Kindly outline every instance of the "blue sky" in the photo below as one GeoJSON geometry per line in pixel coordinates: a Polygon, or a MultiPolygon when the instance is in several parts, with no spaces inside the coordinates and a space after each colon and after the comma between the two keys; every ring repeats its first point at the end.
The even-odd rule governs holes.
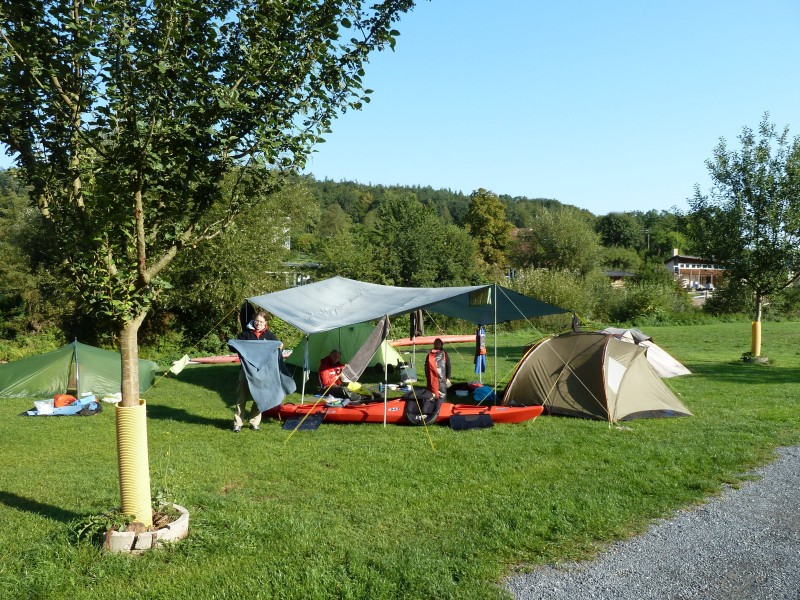
{"type": "Polygon", "coordinates": [[[743,125],[756,128],[766,110],[778,126],[789,125],[792,136],[800,133],[800,1],[597,1],[545,2],[529,0],[424,0],[397,26],[401,33],[395,51],[378,54],[367,67],[366,86],[376,90],[371,104],[338,120],[306,169],[317,177],[380,184],[427,185],[470,193],[482,187],[502,195],[552,198],[602,214],[614,211],[684,208],[697,183],[706,191],[710,184],[704,163],[722,136],[735,148],[743,125]]]}
{"type": "MultiPolygon", "coordinates": [[[[800,134],[800,4],[797,0],[729,1],[714,0],[541,2],[530,0],[423,0],[397,25],[401,33],[395,50],[375,55],[368,66],[364,85],[375,90],[371,103],[340,118],[305,169],[317,177],[377,184],[423,185],[470,193],[479,188],[516,196],[552,198],[602,214],[614,211],[684,208],[697,183],[706,191],[710,184],[704,163],[722,136],[736,149],[742,126],[756,128],[765,110],[779,127],[789,125],[792,136],[800,134]]],[[[10,166],[10,159],[0,156],[0,167],[10,166]]]]}

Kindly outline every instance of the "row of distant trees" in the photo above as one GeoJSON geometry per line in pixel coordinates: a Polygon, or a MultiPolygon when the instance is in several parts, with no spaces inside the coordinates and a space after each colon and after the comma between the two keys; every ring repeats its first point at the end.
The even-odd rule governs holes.
{"type": "MultiPolygon", "coordinates": [[[[759,319],[765,299],[773,313],[793,316],[796,303],[797,249],[789,235],[778,235],[777,228],[797,221],[797,202],[790,194],[774,220],[755,218],[755,207],[745,212],[741,192],[730,200],[716,188],[713,197],[696,192],[691,211],[613,212],[599,216],[553,199],[512,197],[481,189],[470,194],[419,186],[387,186],[317,180],[312,176],[294,176],[277,192],[265,194],[222,233],[176,258],[163,274],[164,290],[158,295],[141,333],[146,345],[186,346],[199,343],[210,348],[235,332],[235,310],[244,298],[289,286],[297,272],[318,279],[336,275],[390,285],[409,286],[461,285],[497,281],[570,309],[587,320],[624,322],[688,319],[695,311],[662,264],[675,247],[685,254],[724,257],[733,274],[705,307],[709,313],[749,313],[759,319]],[[613,290],[606,272],[613,270],[637,274],[623,290],[613,290]],[[763,228],[745,237],[748,222],[763,228]],[[780,249],[770,249],[768,239],[782,240],[780,249]],[[737,224],[731,215],[744,214],[748,220],[737,224]]],[[[21,338],[32,332],[57,331],[91,341],[113,343],[114,329],[76,290],[64,261],[54,262],[59,244],[47,232],[24,187],[12,171],[0,171],[0,310],[3,339],[21,338]]],[[[743,178],[741,164],[753,164],[758,146],[752,133],[745,129],[741,153],[719,146],[709,168],[727,169],[727,179],[743,178]]],[[[779,163],[791,165],[796,149],[765,120],[761,127],[763,153],[766,141],[776,142],[779,163]]],[[[791,172],[784,174],[788,194],[791,172]]],[[[761,205],[777,208],[764,199],[761,205]]],[[[231,175],[224,186],[237,180],[231,175]]]]}
{"type": "MultiPolygon", "coordinates": [[[[351,182],[318,181],[309,176],[293,178],[280,192],[269,194],[232,223],[225,233],[196,247],[191,255],[177,256],[162,278],[169,283],[153,304],[151,318],[143,327],[144,340],[154,343],[157,337],[183,332],[187,340],[200,340],[220,322],[227,326],[236,321],[225,316],[246,297],[286,287],[295,271],[317,279],[335,275],[390,285],[411,286],[462,285],[488,281],[509,282],[506,277],[510,271],[521,277],[530,270],[565,271],[581,279],[598,272],[603,283],[610,285],[603,271],[620,269],[641,275],[641,280],[669,284],[671,279],[662,264],[672,247],[686,248],[683,217],[674,212],[614,213],[597,217],[588,212],[550,199],[511,198],[480,189],[470,194],[419,187],[365,185],[351,182]]],[[[0,226],[3,261],[0,272],[5,283],[0,296],[6,338],[54,327],[102,340],[111,334],[106,324],[74,291],[69,274],[52,263],[56,244],[43,232],[38,212],[31,209],[28,195],[12,171],[0,172],[0,226]]]]}
{"type": "MultiPolygon", "coordinates": [[[[312,189],[320,208],[319,221],[292,235],[294,244],[302,252],[314,253],[320,237],[357,236],[364,232],[385,231],[386,206],[394,201],[411,202],[407,210],[415,214],[425,210],[440,229],[454,225],[466,231],[477,244],[477,259],[481,265],[496,270],[531,268],[566,269],[586,273],[598,267],[636,272],[649,260],[659,257],[663,260],[675,247],[684,252],[691,251],[691,243],[686,234],[686,218],[675,211],[614,212],[598,217],[586,210],[563,204],[553,199],[511,197],[480,189],[469,195],[450,191],[419,187],[373,186],[349,182],[315,181],[309,178],[304,181],[312,189]]],[[[396,211],[388,211],[401,219],[400,223],[390,222],[391,227],[404,226],[403,219],[408,220],[403,236],[412,240],[414,220],[396,211]]],[[[403,284],[413,284],[410,278],[403,284]]]]}

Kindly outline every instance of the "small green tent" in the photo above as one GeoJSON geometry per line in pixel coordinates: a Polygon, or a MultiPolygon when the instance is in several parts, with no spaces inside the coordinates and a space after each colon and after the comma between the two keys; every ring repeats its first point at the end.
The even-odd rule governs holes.
{"type": "Polygon", "coordinates": [[[550,413],[606,420],[613,422],[631,419],[691,415],[689,411],[662,381],[647,361],[647,347],[620,341],[613,336],[602,333],[568,333],[543,340],[531,348],[521,360],[506,389],[503,401],[506,405],[542,405],[550,413]]]}
{"type": "MultiPolygon", "coordinates": [[[[72,392],[80,395],[92,393],[98,396],[113,394],[121,392],[121,356],[118,352],[109,351],[80,343],[77,340],[54,351],[39,355],[29,357],[0,366],[0,397],[21,397],[50,398],[57,394],[72,392]]],[[[141,394],[151,386],[155,378],[156,362],[139,359],[139,389],[141,394]]]]}
{"type": "MultiPolygon", "coordinates": [[[[352,359],[355,354],[368,338],[374,327],[368,323],[358,323],[319,333],[308,335],[309,359],[309,368],[312,372],[317,370],[321,359],[329,354],[332,349],[338,349],[341,353],[343,362],[347,362],[352,359]]],[[[384,365],[396,365],[403,360],[399,353],[389,343],[381,344],[367,366],[384,365]]],[[[303,367],[306,341],[305,337],[293,350],[291,355],[285,360],[288,364],[303,367]]]]}

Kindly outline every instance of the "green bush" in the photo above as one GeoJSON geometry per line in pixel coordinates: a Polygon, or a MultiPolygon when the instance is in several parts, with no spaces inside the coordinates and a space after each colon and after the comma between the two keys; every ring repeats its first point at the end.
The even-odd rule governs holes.
{"type": "Polygon", "coordinates": [[[674,284],[668,284],[643,282],[638,284],[627,285],[616,290],[609,311],[609,320],[615,323],[635,323],[660,324],[673,323],[678,316],[698,312],[693,306],[689,297],[684,291],[677,289],[674,284]]]}
{"type": "Polygon", "coordinates": [[[770,298],[770,302],[765,306],[766,317],[771,320],[781,319],[794,320],[800,319],[800,286],[794,285],[786,289],[770,298]]]}
{"type": "Polygon", "coordinates": [[[17,336],[10,340],[6,339],[0,339],[0,361],[14,361],[32,355],[48,352],[56,349],[64,345],[66,341],[61,331],[54,329],[49,329],[34,335],[17,336]]]}
{"type": "Polygon", "coordinates": [[[727,314],[753,314],[755,307],[753,300],[752,293],[743,285],[739,282],[730,279],[726,279],[715,289],[713,295],[707,299],[703,307],[704,311],[712,315],[717,316],[727,314]]]}
{"type": "MultiPolygon", "coordinates": [[[[638,283],[630,283],[618,288],[612,287],[609,278],[599,270],[592,271],[584,277],[573,271],[539,270],[529,269],[519,273],[514,286],[519,292],[570,310],[577,314],[586,328],[597,328],[604,323],[652,325],[657,324],[706,322],[684,291],[677,288],[666,271],[666,278],[651,276],[638,283]]],[[[555,317],[537,321],[539,327],[553,328],[555,317]]]]}
{"type": "Polygon", "coordinates": [[[604,320],[607,315],[604,308],[608,303],[614,291],[608,278],[601,271],[593,271],[583,277],[577,271],[565,271],[541,269],[527,269],[519,271],[512,287],[518,292],[561,307],[576,313],[583,320],[604,320]]]}

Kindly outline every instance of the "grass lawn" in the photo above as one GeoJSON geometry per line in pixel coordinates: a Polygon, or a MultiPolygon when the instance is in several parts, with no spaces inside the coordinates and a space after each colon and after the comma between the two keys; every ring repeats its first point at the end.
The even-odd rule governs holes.
{"type": "MultiPolygon", "coordinates": [[[[167,488],[172,499],[191,510],[190,536],[173,547],[136,557],[106,554],[88,544],[71,542],[69,523],[120,505],[113,405],[94,417],[25,418],[17,415],[32,406],[32,400],[7,399],[0,402],[0,598],[14,598],[503,598],[502,578],[520,567],[592,556],[606,544],[644,530],[651,521],[717,493],[724,484],[737,484],[753,466],[771,459],[775,447],[800,443],[800,323],[765,323],[762,352],[774,361],[768,366],[742,364],[739,356],[749,349],[749,323],[648,329],[656,342],[692,369],[693,375],[667,380],[695,417],[632,421],[620,427],[582,419],[543,417],[527,423],[460,432],[439,426],[322,425],[318,430],[289,435],[277,422],[265,421],[261,432],[231,433],[237,365],[190,366],[177,377],[164,378],[146,394],[152,488],[167,488]]],[[[538,336],[530,330],[499,336],[497,377],[506,382],[526,343],[538,336]]],[[[471,346],[450,347],[455,381],[473,380],[471,346]]],[[[489,371],[483,379],[492,381],[494,355],[490,347],[489,371]]]]}

